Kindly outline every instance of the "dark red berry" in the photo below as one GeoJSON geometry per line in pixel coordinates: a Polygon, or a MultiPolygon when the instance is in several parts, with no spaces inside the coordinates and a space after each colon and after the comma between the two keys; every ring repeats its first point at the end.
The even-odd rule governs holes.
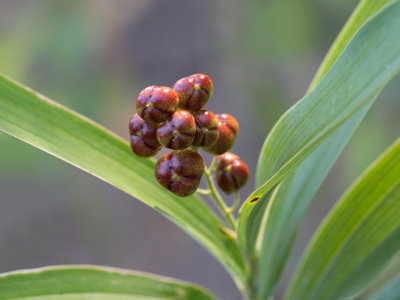
{"type": "Polygon", "coordinates": [[[151,86],[142,90],[137,97],[136,102],[136,111],[145,121],[155,123],[159,123],[163,122],[169,118],[177,109],[179,100],[178,96],[174,90],[168,87],[158,86],[151,86]]]}
{"type": "Polygon", "coordinates": [[[206,110],[202,110],[194,114],[195,121],[196,125],[196,133],[195,138],[192,144],[194,146],[211,146],[217,140],[218,136],[218,125],[219,119],[210,111],[206,110]]]}
{"type": "Polygon", "coordinates": [[[198,111],[202,109],[205,105],[212,94],[213,90],[213,83],[210,77],[204,74],[198,73],[200,74],[195,74],[182,78],[175,83],[173,87],[179,97],[179,108],[186,109],[192,111],[198,111]]]}
{"type": "Polygon", "coordinates": [[[196,130],[195,120],[191,114],[187,111],[182,110],[178,110],[164,123],[157,129],[157,138],[161,145],[171,149],[178,150],[184,149],[192,145],[195,136],[196,130]]]}
{"type": "Polygon", "coordinates": [[[129,124],[130,138],[130,145],[132,149],[135,154],[141,157],[150,157],[155,155],[161,148],[161,146],[156,137],[156,132],[157,128],[154,124],[146,122],[141,118],[140,118],[138,114],[134,114],[130,120],[129,124]]]}
{"type": "Polygon", "coordinates": [[[179,150],[163,156],[157,163],[155,169],[155,175],[158,182],[163,186],[175,194],[182,197],[188,196],[194,193],[197,189],[200,183],[201,177],[204,172],[205,165],[202,157],[196,152],[189,149],[179,150]]]}
{"type": "Polygon", "coordinates": [[[246,183],[248,179],[249,174],[249,170],[246,164],[236,155],[228,152],[224,154],[217,157],[216,166],[216,178],[218,186],[226,193],[230,194],[238,190],[243,187],[246,183]]]}
{"type": "Polygon", "coordinates": [[[235,118],[228,114],[219,114],[215,116],[219,119],[218,128],[218,137],[215,143],[208,147],[204,147],[205,151],[215,154],[222,154],[231,149],[234,144],[236,136],[239,131],[239,125],[235,118]]]}

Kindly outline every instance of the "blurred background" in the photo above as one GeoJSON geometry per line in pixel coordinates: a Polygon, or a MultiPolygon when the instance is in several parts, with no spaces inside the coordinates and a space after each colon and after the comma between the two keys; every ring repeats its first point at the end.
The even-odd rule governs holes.
{"type": "MultiPolygon", "coordinates": [[[[170,86],[181,77],[200,72],[210,75],[214,82],[214,94],[206,107],[216,113],[228,112],[238,119],[242,128],[232,152],[238,153],[255,172],[257,157],[266,135],[282,113],[303,96],[321,60],[356,4],[356,0],[282,0],[260,1],[230,0],[211,1],[145,0],[87,0],[83,1],[59,0],[1,0],[0,5],[0,72],[89,117],[128,139],[127,123],[134,110],[134,101],[140,89],[153,84],[170,86]]],[[[137,200],[85,173],[5,134],[0,132],[0,272],[57,264],[95,264],[134,269],[190,280],[207,287],[223,300],[241,299],[231,279],[218,262],[190,237],[162,216],[137,200]]],[[[400,131],[398,89],[400,77],[388,85],[356,133],[320,190],[304,220],[288,265],[277,291],[278,300],[305,246],[319,223],[345,189],[378,154],[397,138],[400,131]]],[[[254,181],[253,176],[241,193],[243,198],[252,191],[254,181]]]]}

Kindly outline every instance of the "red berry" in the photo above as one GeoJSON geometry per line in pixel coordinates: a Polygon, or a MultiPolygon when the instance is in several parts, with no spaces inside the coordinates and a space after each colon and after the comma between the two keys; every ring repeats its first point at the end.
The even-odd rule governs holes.
{"type": "Polygon", "coordinates": [[[136,111],[145,121],[155,123],[159,123],[163,122],[169,118],[177,109],[179,100],[178,96],[174,90],[168,87],[158,86],[151,86],[142,90],[137,97],[136,102],[136,111]]]}
{"type": "Polygon", "coordinates": [[[158,141],[164,146],[171,149],[178,150],[184,149],[192,145],[195,136],[196,130],[195,120],[191,114],[187,111],[179,110],[174,113],[170,119],[164,123],[158,128],[156,133],[158,141]]]}
{"type": "Polygon", "coordinates": [[[130,120],[129,124],[130,138],[130,144],[131,148],[135,154],[141,157],[150,157],[155,155],[161,148],[161,146],[158,141],[156,137],[156,132],[157,128],[154,124],[146,122],[141,118],[140,118],[138,114],[134,114],[130,120]]]}
{"type": "Polygon", "coordinates": [[[198,111],[202,109],[205,105],[209,99],[212,94],[213,90],[213,83],[210,77],[204,74],[198,73],[200,74],[195,74],[182,78],[175,83],[173,87],[179,97],[179,108],[186,109],[192,111],[198,111]]]}
{"type": "Polygon", "coordinates": [[[228,152],[224,154],[217,157],[216,166],[216,178],[218,186],[226,193],[230,194],[238,190],[245,185],[248,179],[249,174],[249,170],[246,164],[236,155],[228,152]]]}
{"type": "Polygon", "coordinates": [[[155,175],[158,182],[163,186],[175,194],[182,197],[188,196],[194,193],[197,189],[200,183],[201,177],[204,172],[205,166],[203,158],[196,152],[189,149],[179,150],[163,156],[157,163],[155,169],[155,175]]]}
{"type": "Polygon", "coordinates": [[[215,143],[208,147],[204,147],[205,151],[215,154],[222,154],[231,149],[234,144],[236,136],[239,131],[239,125],[235,118],[228,114],[219,114],[215,116],[219,119],[218,130],[219,134],[217,139],[215,143]]]}
{"type": "Polygon", "coordinates": [[[196,126],[196,133],[195,138],[192,144],[194,146],[211,146],[217,140],[218,136],[218,125],[219,119],[210,111],[206,110],[202,110],[194,114],[196,126]]]}

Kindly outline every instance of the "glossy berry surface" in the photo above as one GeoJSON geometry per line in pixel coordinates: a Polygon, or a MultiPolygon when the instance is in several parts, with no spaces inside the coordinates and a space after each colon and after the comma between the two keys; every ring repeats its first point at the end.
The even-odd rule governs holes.
{"type": "Polygon", "coordinates": [[[180,79],[174,84],[173,88],[179,97],[179,107],[193,112],[201,110],[205,106],[212,94],[213,90],[213,83],[210,77],[204,74],[198,73],[200,74],[194,74],[180,79]]]}
{"type": "Polygon", "coordinates": [[[228,114],[219,114],[215,116],[219,119],[218,128],[218,137],[215,143],[210,146],[204,148],[205,151],[215,154],[222,154],[231,149],[234,144],[236,136],[239,131],[239,125],[235,118],[228,114]]]}
{"type": "Polygon", "coordinates": [[[249,174],[249,170],[246,164],[236,155],[228,152],[224,154],[217,157],[216,166],[216,177],[217,183],[221,190],[228,194],[230,194],[238,190],[243,187],[246,183],[248,179],[249,174]]]}
{"type": "Polygon", "coordinates": [[[136,102],[136,110],[141,118],[148,122],[157,123],[161,123],[168,119],[177,109],[178,107],[179,100],[178,96],[174,90],[168,87],[156,86],[151,86],[142,90],[137,97],[136,102]]]}
{"type": "Polygon", "coordinates": [[[188,196],[194,193],[197,189],[200,183],[201,177],[204,172],[205,166],[203,158],[196,152],[189,149],[179,150],[163,156],[157,163],[155,169],[155,175],[158,182],[163,186],[175,194],[182,197],[188,196]]]}
{"type": "Polygon", "coordinates": [[[210,111],[206,110],[202,110],[194,114],[195,121],[196,125],[196,132],[194,140],[192,144],[194,146],[210,146],[215,143],[218,137],[218,125],[219,119],[210,111]]]}
{"type": "Polygon", "coordinates": [[[154,124],[146,122],[141,118],[140,118],[138,114],[134,114],[130,120],[129,124],[130,140],[130,144],[131,148],[135,154],[141,157],[150,157],[155,155],[161,148],[161,146],[156,137],[156,132],[157,128],[154,124]]]}
{"type": "Polygon", "coordinates": [[[134,114],[130,120],[129,125],[130,143],[132,150],[137,156],[144,157],[148,157],[156,155],[159,150],[160,152],[161,146],[157,139],[156,134],[157,126],[151,123],[149,123],[142,119],[138,114],[134,114]]]}
{"type": "Polygon", "coordinates": [[[170,149],[178,150],[187,148],[192,144],[195,137],[196,130],[196,126],[195,121],[192,115],[187,111],[181,110],[177,110],[169,119],[158,128],[156,133],[158,141],[160,142],[160,144],[170,149]]]}

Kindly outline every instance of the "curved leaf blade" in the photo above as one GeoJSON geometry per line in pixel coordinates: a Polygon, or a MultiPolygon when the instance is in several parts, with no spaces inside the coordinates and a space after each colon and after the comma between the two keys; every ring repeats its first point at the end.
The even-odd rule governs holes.
{"type": "Polygon", "coordinates": [[[239,286],[244,279],[244,264],[242,256],[236,241],[226,230],[221,221],[203,201],[198,196],[191,196],[183,199],[176,196],[159,185],[156,181],[154,175],[154,161],[137,157],[132,154],[129,145],[119,137],[92,121],[56,103],[12,80],[0,75],[0,130],[5,132],[53,155],[109,183],[142,201],[161,212],[198,240],[203,245],[226,267],[239,286]]]}
{"type": "Polygon", "coordinates": [[[302,219],[307,210],[309,205],[332,166],[336,160],[359,123],[371,105],[372,101],[358,113],[342,126],[329,138],[290,175],[278,186],[275,196],[269,199],[270,205],[270,210],[265,212],[265,223],[260,226],[257,238],[258,238],[260,246],[255,250],[258,258],[259,281],[263,283],[259,286],[258,294],[259,299],[267,299],[273,292],[283,271],[302,219]]]}
{"type": "Polygon", "coordinates": [[[400,249],[400,139],[398,139],[356,182],[345,194],[324,221],[309,245],[296,272],[285,299],[339,299],[352,296],[360,291],[384,266],[400,249]]]}
{"type": "Polygon", "coordinates": [[[390,285],[391,281],[400,274],[400,253],[398,253],[387,265],[384,269],[379,275],[374,277],[374,278],[362,292],[362,293],[355,298],[358,300],[364,299],[368,299],[376,294],[386,286],[390,285]]]}
{"type": "Polygon", "coordinates": [[[382,288],[382,289],[378,291],[367,300],[379,300],[383,299],[388,300],[396,300],[400,299],[400,274],[399,274],[382,288]]]}
{"type": "Polygon", "coordinates": [[[0,274],[0,299],[7,300],[47,300],[52,299],[56,300],[83,299],[110,300],[114,299],[125,300],[154,300],[158,299],[185,300],[195,299],[204,300],[211,300],[215,299],[210,293],[203,288],[193,284],[179,281],[174,279],[137,272],[113,268],[100,267],[98,266],[73,265],[69,266],[55,266],[0,274]]]}
{"type": "MultiPolygon", "coordinates": [[[[271,202],[268,211],[258,207],[252,211],[262,210],[264,222],[252,225],[248,224],[247,228],[252,232],[256,232],[255,237],[259,246],[255,249],[250,248],[254,241],[249,241],[248,249],[255,252],[254,256],[258,258],[259,281],[261,282],[257,294],[258,299],[267,299],[273,292],[284,269],[302,219],[315,195],[334,163],[376,98],[374,95],[365,105],[329,137],[290,175],[277,187],[277,191],[273,197],[264,201],[271,202]]],[[[311,84],[308,92],[312,90],[332,66],[356,32],[361,26],[385,4],[390,0],[362,0],[358,5],[335,40],[320,66],[311,84]]],[[[247,234],[247,239],[251,235],[247,234]]],[[[260,156],[264,155],[263,151],[260,156]]]]}
{"type": "Polygon", "coordinates": [[[384,86],[400,69],[400,1],[394,1],[366,23],[355,36],[338,60],[314,90],[295,105],[280,119],[267,138],[262,150],[263,155],[259,161],[256,177],[256,183],[261,186],[249,196],[247,200],[240,208],[238,234],[240,242],[246,246],[246,221],[254,208],[261,204],[254,199],[262,199],[263,195],[273,188],[298,167],[309,155],[341,126],[356,114],[372,100],[384,86]],[[264,183],[265,179],[269,179],[264,183]]]}
{"type": "Polygon", "coordinates": [[[380,9],[386,4],[393,0],[361,0],[360,2],[350,17],[337,37],[329,50],[326,55],[323,61],[319,67],[311,83],[308,92],[309,92],[316,86],[329,70],[331,68],[355,34],[364,23],[380,9]]]}
{"type": "Polygon", "coordinates": [[[397,74],[400,68],[400,17],[399,1],[394,1],[364,25],[349,44],[335,64],[312,92],[306,96],[284,114],[272,130],[263,147],[264,155],[260,157],[256,174],[258,189],[250,195],[249,199],[260,196],[277,184],[307,157],[322,141],[347,120],[373,96],[381,90],[391,78],[397,74]],[[265,183],[265,178],[269,179],[265,183]]]}

